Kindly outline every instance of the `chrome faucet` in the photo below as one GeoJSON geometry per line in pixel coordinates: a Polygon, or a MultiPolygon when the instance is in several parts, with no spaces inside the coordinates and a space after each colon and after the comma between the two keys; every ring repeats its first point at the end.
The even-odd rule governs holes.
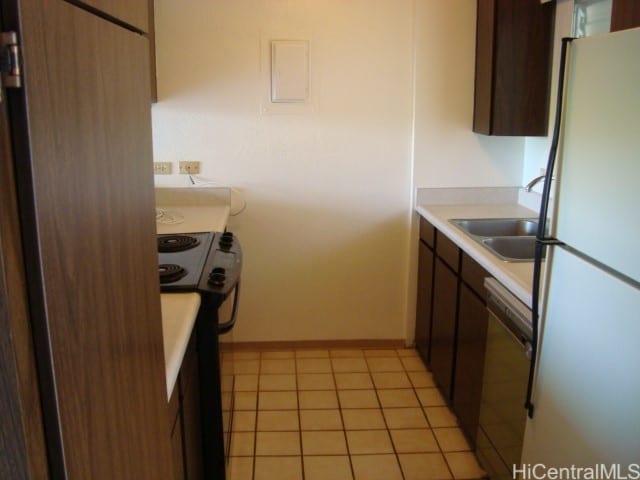
{"type": "Polygon", "coordinates": [[[529,182],[524,188],[525,188],[526,192],[531,192],[532,188],[539,183],[545,179],[546,175],[541,175],[537,177],[536,177],[529,182]]]}

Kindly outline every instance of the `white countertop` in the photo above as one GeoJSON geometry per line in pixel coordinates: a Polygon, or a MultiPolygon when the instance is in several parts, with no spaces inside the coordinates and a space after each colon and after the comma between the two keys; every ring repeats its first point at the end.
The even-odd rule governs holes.
{"type": "Polygon", "coordinates": [[[417,212],[456,244],[484,268],[518,298],[530,308],[532,304],[533,262],[510,262],[502,261],[448,221],[451,219],[488,218],[537,218],[537,212],[528,209],[517,204],[497,204],[477,205],[458,204],[454,205],[420,205],[416,207],[417,212]]]}
{"type": "Polygon", "coordinates": [[[215,231],[220,232],[224,231],[229,217],[230,209],[229,205],[196,206],[174,205],[168,205],[157,207],[162,215],[156,222],[157,234],[193,233],[215,231]],[[177,219],[180,223],[163,223],[163,218],[177,219]]]}
{"type": "Polygon", "coordinates": [[[161,301],[164,347],[167,391],[167,398],[169,399],[174,388],[186,349],[195,322],[201,299],[199,293],[168,293],[161,295],[161,301]]]}

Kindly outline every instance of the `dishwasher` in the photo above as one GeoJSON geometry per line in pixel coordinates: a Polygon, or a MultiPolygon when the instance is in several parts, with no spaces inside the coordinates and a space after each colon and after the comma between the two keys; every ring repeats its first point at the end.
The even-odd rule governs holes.
{"type": "Polygon", "coordinates": [[[514,479],[513,465],[520,465],[526,417],[525,401],[531,355],[531,310],[493,278],[486,278],[488,321],[485,361],[482,389],[479,426],[476,442],[476,452],[479,460],[491,479],[514,479]]]}

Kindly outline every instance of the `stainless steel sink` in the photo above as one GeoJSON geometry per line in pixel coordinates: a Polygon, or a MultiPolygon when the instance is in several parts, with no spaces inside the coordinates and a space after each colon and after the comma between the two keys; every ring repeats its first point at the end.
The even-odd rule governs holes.
{"type": "MultiPolygon", "coordinates": [[[[512,237],[496,237],[486,238],[482,240],[482,244],[486,247],[493,253],[500,258],[507,261],[533,261],[535,253],[535,237],[529,236],[514,236],[512,237]]],[[[544,258],[544,250],[543,255],[544,258]]]]}
{"type": "Polygon", "coordinates": [[[458,219],[450,220],[450,222],[457,226],[468,234],[486,237],[509,236],[535,236],[537,231],[538,223],[536,219],[508,218],[504,219],[498,218],[491,218],[489,219],[458,219]]]}
{"type": "Polygon", "coordinates": [[[451,219],[450,222],[474,240],[486,248],[493,254],[502,260],[509,262],[522,262],[533,261],[535,252],[535,236],[537,232],[538,224],[537,219],[519,218],[485,218],[481,219],[451,219]]]}

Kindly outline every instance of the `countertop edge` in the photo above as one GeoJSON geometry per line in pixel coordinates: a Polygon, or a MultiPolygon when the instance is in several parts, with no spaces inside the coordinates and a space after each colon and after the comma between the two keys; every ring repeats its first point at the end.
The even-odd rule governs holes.
{"type": "Polygon", "coordinates": [[[201,301],[201,296],[197,293],[180,294],[176,293],[161,293],[163,332],[167,395],[167,399],[170,399],[175,386],[186,350],[197,316],[201,301]],[[180,302],[178,315],[173,311],[169,313],[168,309],[175,310],[175,305],[168,307],[167,302],[170,298],[174,304],[176,300],[180,302]]]}
{"type": "Polygon", "coordinates": [[[491,214],[490,209],[497,206],[459,205],[419,205],[415,207],[417,213],[428,221],[477,262],[530,309],[532,304],[532,282],[533,262],[520,262],[516,263],[504,262],[493,255],[460,230],[451,224],[449,220],[455,218],[505,218],[510,216],[515,217],[537,217],[537,213],[519,205],[504,205],[496,209],[496,214],[491,214]],[[450,211],[455,210],[469,212],[461,215],[448,216],[450,211]]]}

